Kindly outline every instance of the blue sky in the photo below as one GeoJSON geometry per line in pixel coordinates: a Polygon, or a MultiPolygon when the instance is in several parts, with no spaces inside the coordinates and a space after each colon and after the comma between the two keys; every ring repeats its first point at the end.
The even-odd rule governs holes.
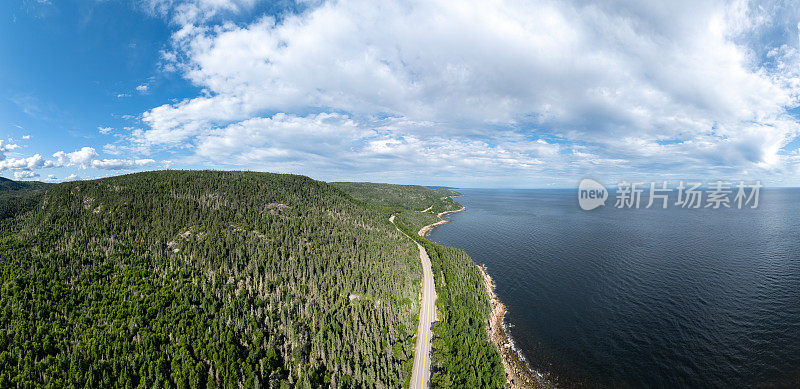
{"type": "Polygon", "coordinates": [[[351,180],[460,186],[573,187],[584,176],[602,180],[759,179],[770,185],[797,185],[800,166],[798,108],[800,102],[799,5],[785,2],[703,1],[669,2],[617,1],[589,4],[579,1],[368,1],[148,0],[4,1],[0,9],[0,176],[56,182],[167,168],[239,169],[304,174],[321,180],[351,180]]]}
{"type": "MultiPolygon", "coordinates": [[[[171,27],[161,19],[150,17],[127,2],[95,2],[87,1],[65,2],[12,1],[0,3],[0,33],[4,38],[0,42],[0,90],[4,98],[0,100],[0,117],[3,134],[21,147],[5,154],[9,157],[28,157],[37,153],[47,158],[57,151],[71,152],[88,146],[100,151],[104,145],[114,141],[119,132],[101,133],[97,127],[121,129],[139,125],[135,118],[149,108],[196,93],[197,89],[176,74],[159,71],[159,53],[168,41],[171,33],[171,27]],[[147,85],[147,91],[136,91],[139,85],[147,85]]],[[[36,179],[46,179],[50,174],[62,179],[72,174],[84,179],[111,173],[100,169],[72,166],[36,170],[40,176],[36,179]]],[[[13,171],[6,170],[4,176],[14,178],[13,171]]]]}

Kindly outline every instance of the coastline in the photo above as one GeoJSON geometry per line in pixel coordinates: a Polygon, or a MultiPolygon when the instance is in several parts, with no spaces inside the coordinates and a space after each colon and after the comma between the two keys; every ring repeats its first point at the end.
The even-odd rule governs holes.
{"type": "Polygon", "coordinates": [[[544,376],[531,368],[520,351],[516,347],[505,320],[506,308],[496,295],[494,281],[488,273],[485,265],[476,265],[482,274],[487,293],[490,298],[490,304],[492,312],[488,325],[487,332],[491,341],[496,347],[500,355],[505,370],[509,387],[513,389],[524,388],[541,388],[554,387],[544,376]]]}
{"type": "MultiPolygon", "coordinates": [[[[530,388],[542,388],[553,387],[544,376],[531,368],[525,360],[521,353],[516,347],[512,337],[505,324],[506,307],[499,299],[495,293],[493,280],[486,270],[485,265],[476,265],[482,274],[487,293],[489,296],[492,313],[487,328],[487,334],[499,353],[505,370],[509,387],[513,389],[530,388]]],[[[426,237],[433,228],[451,222],[441,218],[446,214],[464,211],[467,208],[463,206],[458,210],[442,212],[437,215],[441,220],[435,223],[425,226],[418,231],[419,236],[426,237]]]]}
{"type": "Polygon", "coordinates": [[[447,214],[459,212],[466,210],[466,207],[462,206],[463,207],[457,210],[449,211],[442,212],[436,215],[442,220],[435,223],[427,225],[421,228],[418,232],[419,236],[426,237],[429,232],[435,227],[444,224],[448,223],[451,221],[442,219],[443,216],[447,214]]]}

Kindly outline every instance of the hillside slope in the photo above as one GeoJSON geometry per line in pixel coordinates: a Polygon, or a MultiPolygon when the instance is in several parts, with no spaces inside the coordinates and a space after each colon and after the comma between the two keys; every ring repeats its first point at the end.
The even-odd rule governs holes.
{"type": "Polygon", "coordinates": [[[421,272],[416,246],[388,223],[385,208],[358,201],[333,186],[304,177],[261,173],[168,171],[143,173],[90,181],[64,183],[47,188],[32,210],[3,222],[0,237],[0,386],[161,387],[277,387],[281,386],[398,387],[405,381],[411,354],[421,272]]]}

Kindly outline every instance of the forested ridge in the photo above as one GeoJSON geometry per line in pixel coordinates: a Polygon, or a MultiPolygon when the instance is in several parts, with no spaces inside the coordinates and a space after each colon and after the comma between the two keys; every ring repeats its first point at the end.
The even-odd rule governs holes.
{"type": "Polygon", "coordinates": [[[50,184],[38,182],[23,182],[15,181],[0,177],[0,207],[0,220],[10,217],[30,209],[38,202],[39,197],[50,184]]]}
{"type": "MultiPolygon", "coordinates": [[[[0,188],[0,204],[12,204],[0,223],[0,387],[400,387],[408,380],[419,304],[421,270],[416,246],[387,220],[393,212],[409,213],[433,206],[425,215],[461,207],[449,198],[452,193],[412,186],[381,198],[382,190],[341,184],[331,185],[301,176],[251,172],[161,171],[52,185],[32,184],[21,198],[18,189],[0,188]]],[[[464,365],[494,360],[460,353],[466,351],[484,353],[485,331],[479,315],[485,315],[485,293],[469,282],[439,303],[455,320],[446,320],[448,332],[439,331],[437,384],[478,382],[487,387],[494,364],[477,369],[464,365]],[[465,366],[464,377],[480,376],[479,381],[465,381],[454,371],[465,366]],[[452,348],[459,331],[467,349],[452,348]]],[[[435,270],[453,283],[471,278],[446,265],[452,249],[442,248],[435,270]]],[[[458,267],[472,260],[456,255],[458,267]]]]}
{"type": "Polygon", "coordinates": [[[462,206],[451,198],[459,193],[446,188],[431,189],[423,186],[413,185],[399,185],[376,183],[350,182],[333,182],[332,185],[343,190],[356,199],[369,203],[387,207],[398,211],[416,211],[427,210],[427,214],[435,214],[446,211],[458,210],[462,206]]]}

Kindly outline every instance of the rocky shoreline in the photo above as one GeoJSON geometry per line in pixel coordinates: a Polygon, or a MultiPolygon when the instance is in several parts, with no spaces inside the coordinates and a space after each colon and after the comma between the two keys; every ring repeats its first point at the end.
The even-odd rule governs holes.
{"type": "Polygon", "coordinates": [[[486,270],[485,265],[477,265],[483,277],[485,286],[490,299],[492,312],[487,330],[489,337],[498,349],[506,372],[509,387],[513,389],[522,388],[545,388],[554,387],[542,374],[535,371],[530,367],[516,348],[504,321],[506,310],[505,305],[500,301],[495,292],[494,281],[486,270]]]}
{"type": "MultiPolygon", "coordinates": [[[[532,369],[525,360],[516,347],[504,321],[506,310],[505,305],[500,301],[495,292],[494,281],[486,270],[485,265],[476,265],[482,274],[487,293],[489,295],[492,312],[488,325],[487,330],[490,339],[496,347],[500,355],[507,377],[507,383],[511,389],[534,388],[551,388],[556,387],[544,375],[532,369]]],[[[425,226],[417,232],[420,236],[425,237],[434,227],[451,222],[441,218],[446,214],[464,211],[466,207],[457,210],[442,212],[437,215],[441,220],[435,223],[425,226]]]]}

